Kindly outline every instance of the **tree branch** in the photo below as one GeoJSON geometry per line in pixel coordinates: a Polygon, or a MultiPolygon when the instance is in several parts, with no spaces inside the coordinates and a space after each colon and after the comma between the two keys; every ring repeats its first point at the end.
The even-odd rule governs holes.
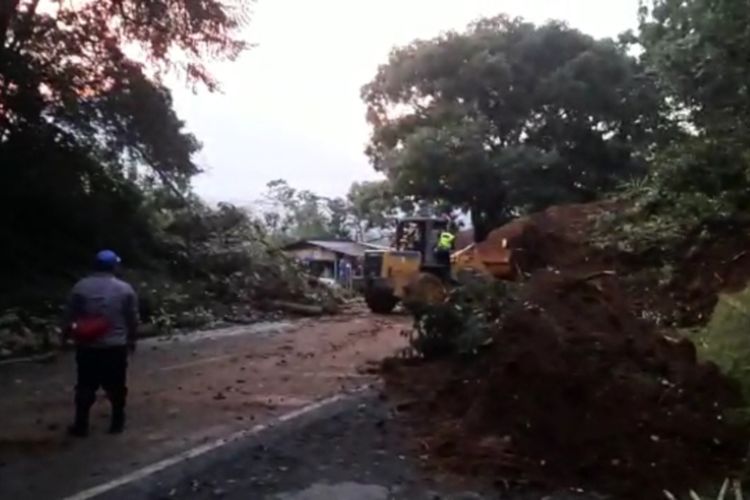
{"type": "Polygon", "coordinates": [[[16,13],[20,0],[0,0],[0,69],[2,66],[3,54],[5,50],[5,46],[9,30],[16,13]]]}
{"type": "Polygon", "coordinates": [[[21,26],[19,27],[17,35],[14,37],[13,44],[10,50],[14,52],[18,52],[24,42],[25,42],[31,37],[33,29],[33,23],[40,0],[32,0],[28,8],[25,12],[24,18],[21,26]]]}

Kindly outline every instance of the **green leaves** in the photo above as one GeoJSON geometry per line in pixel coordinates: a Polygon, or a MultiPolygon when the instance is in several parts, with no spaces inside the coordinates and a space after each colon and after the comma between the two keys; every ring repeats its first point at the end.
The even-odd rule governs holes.
{"type": "Polygon", "coordinates": [[[618,179],[640,175],[644,168],[643,153],[653,140],[652,132],[660,126],[662,105],[657,90],[634,59],[626,55],[622,47],[609,40],[599,41],[556,22],[537,27],[516,19],[500,17],[480,21],[461,33],[451,33],[394,50],[387,65],[381,66],[374,80],[363,88],[362,95],[368,107],[368,119],[373,128],[368,153],[376,169],[387,175],[396,194],[444,201],[457,208],[469,210],[480,235],[518,213],[542,208],[554,203],[591,200],[615,185],[618,179]]]}
{"type": "Polygon", "coordinates": [[[0,143],[14,140],[16,135],[34,133],[41,147],[54,148],[45,141],[65,142],[79,151],[122,171],[135,166],[149,168],[153,178],[185,194],[191,176],[199,171],[191,156],[201,147],[194,137],[183,130],[183,124],[174,114],[170,92],[150,72],[156,70],[160,75],[165,69],[183,70],[191,82],[199,81],[213,88],[217,85],[202,65],[202,58],[208,56],[213,59],[234,58],[246,44],[233,38],[233,33],[246,19],[245,1],[221,2],[213,0],[167,2],[134,0],[58,3],[39,8],[39,1],[10,2],[0,14],[0,143]],[[148,60],[148,72],[143,63],[125,54],[125,48],[140,47],[140,55],[148,60]]]}
{"type": "Polygon", "coordinates": [[[484,346],[491,342],[493,334],[499,330],[510,308],[518,299],[519,284],[478,278],[452,290],[445,302],[441,304],[425,306],[415,315],[414,327],[415,333],[411,340],[411,345],[422,357],[429,358],[454,355],[473,356],[484,346]]]}
{"type": "Polygon", "coordinates": [[[0,239],[13,242],[0,251],[0,269],[10,290],[29,281],[29,274],[71,275],[88,264],[93,251],[104,246],[117,248],[130,263],[148,261],[164,243],[149,233],[158,214],[148,211],[148,190],[164,186],[175,200],[190,198],[190,180],[199,170],[192,157],[201,147],[174,112],[171,95],[159,78],[167,68],[186,71],[192,82],[215,83],[201,65],[202,57],[233,58],[244,44],[234,39],[234,31],[244,20],[242,1],[220,2],[216,0],[182,1],[105,0],[92,2],[39,2],[35,0],[5,1],[0,13],[0,239]],[[148,67],[131,55],[136,54],[148,61],[148,67]]]}
{"type": "Polygon", "coordinates": [[[686,111],[694,125],[712,136],[721,137],[729,134],[746,148],[749,142],[742,130],[747,129],[750,114],[748,74],[750,63],[745,55],[750,49],[750,33],[747,29],[750,13],[744,3],[721,0],[691,0],[680,2],[665,0],[652,0],[644,3],[640,21],[641,33],[639,39],[645,50],[643,60],[658,73],[662,85],[674,98],[675,106],[686,111]]]}
{"type": "Polygon", "coordinates": [[[350,207],[347,201],[341,198],[325,198],[307,190],[299,191],[293,188],[284,180],[279,179],[267,183],[267,191],[259,204],[263,219],[273,239],[282,243],[300,239],[340,238],[344,239],[352,237],[353,230],[350,207]]]}
{"type": "Polygon", "coordinates": [[[364,240],[367,233],[373,230],[384,229],[391,226],[396,216],[398,201],[392,191],[392,186],[386,181],[365,181],[363,182],[356,182],[352,184],[347,195],[347,199],[354,221],[359,239],[364,240]]]}

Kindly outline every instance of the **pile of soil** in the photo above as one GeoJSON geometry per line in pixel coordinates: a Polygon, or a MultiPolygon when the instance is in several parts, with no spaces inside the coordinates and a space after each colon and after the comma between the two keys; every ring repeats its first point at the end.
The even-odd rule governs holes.
{"type": "Polygon", "coordinates": [[[694,345],[666,327],[697,325],[707,320],[721,292],[743,289],[750,280],[750,224],[745,223],[700,229],[703,234],[688,235],[683,247],[638,256],[591,243],[598,216],[625,208],[616,201],[556,207],[519,219],[493,231],[478,247],[494,248],[505,239],[523,276],[522,297],[493,334],[493,344],[476,358],[410,363],[392,361],[384,372],[390,391],[412,401],[405,415],[415,417],[419,446],[433,465],[459,473],[569,487],[582,487],[630,498],[663,498],[662,489],[680,492],[700,485],[704,478],[721,479],[741,468],[747,449],[748,429],[725,418],[729,411],[742,405],[739,387],[710,363],[698,362],[694,345]],[[613,274],[591,276],[605,269],[613,274]]]}
{"type": "Polygon", "coordinates": [[[698,228],[693,234],[686,235],[684,244],[665,253],[632,254],[613,247],[601,248],[591,243],[597,221],[604,214],[620,212],[628,206],[622,201],[603,201],[594,203],[555,206],[541,212],[517,219],[491,232],[486,241],[479,244],[480,249],[496,247],[504,239],[513,250],[514,265],[525,273],[530,274],[539,269],[552,268],[567,272],[585,273],[604,269],[615,271],[621,279],[621,286],[630,298],[635,315],[660,316],[664,323],[680,327],[689,327],[705,323],[717,302],[719,293],[740,291],[750,282],[750,221],[737,221],[698,228]]]}
{"type": "Polygon", "coordinates": [[[517,219],[492,231],[484,242],[477,244],[481,247],[498,245],[502,240],[506,240],[509,248],[513,249],[516,262],[523,271],[528,273],[540,268],[551,267],[580,270],[615,263],[613,252],[595,249],[589,242],[593,226],[599,216],[606,213],[615,212],[621,209],[621,204],[609,201],[595,203],[555,206],[541,212],[517,219]]]}
{"type": "Polygon", "coordinates": [[[665,290],[676,310],[675,315],[682,319],[681,323],[687,326],[705,323],[709,318],[717,302],[719,294],[737,292],[745,288],[750,281],[750,225],[746,222],[738,222],[711,228],[711,236],[701,238],[698,234],[688,235],[675,265],[674,278],[665,290]]]}
{"type": "Polygon", "coordinates": [[[712,364],[697,362],[695,348],[689,341],[656,333],[650,324],[635,317],[615,277],[589,278],[545,270],[534,271],[518,304],[494,336],[492,347],[469,363],[452,360],[414,364],[391,362],[384,371],[389,388],[401,397],[414,398],[407,414],[417,418],[421,446],[435,465],[459,473],[503,479],[520,479],[558,487],[580,487],[631,498],[661,498],[663,488],[679,491],[698,486],[702,478],[721,478],[739,468],[746,449],[747,432],[723,419],[726,411],[742,403],[738,387],[712,364]]]}

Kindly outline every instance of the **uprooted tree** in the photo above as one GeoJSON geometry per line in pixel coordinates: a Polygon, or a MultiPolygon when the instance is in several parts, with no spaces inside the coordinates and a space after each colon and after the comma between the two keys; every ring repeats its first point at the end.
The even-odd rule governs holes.
{"type": "Polygon", "coordinates": [[[376,169],[387,175],[397,193],[444,201],[457,208],[470,210],[477,237],[482,238],[488,230],[515,215],[556,203],[592,200],[620,181],[644,173],[644,156],[660,121],[661,100],[657,91],[634,58],[627,56],[623,48],[611,40],[597,40],[556,22],[540,26],[502,16],[480,21],[461,33],[452,32],[430,40],[418,41],[393,51],[387,64],[381,66],[374,80],[362,89],[373,131],[367,151],[376,169]]]}
{"type": "MultiPolygon", "coordinates": [[[[0,237],[3,243],[0,253],[0,318],[6,308],[24,312],[20,315],[53,317],[67,289],[98,248],[111,247],[121,254],[143,297],[156,294],[161,317],[174,317],[173,302],[188,310],[230,294],[241,300],[252,299],[252,290],[243,290],[240,285],[287,283],[280,275],[297,277],[275,293],[297,297],[306,291],[298,272],[273,249],[262,244],[265,235],[245,212],[227,206],[217,209],[206,207],[191,191],[191,178],[200,171],[192,156],[202,147],[175,113],[170,92],[161,80],[167,74],[184,78],[186,84],[216,89],[218,85],[205,66],[205,60],[234,60],[246,46],[237,33],[249,18],[249,1],[187,0],[113,0],[66,2],[12,0],[0,2],[0,237]],[[249,240],[247,245],[227,240],[229,234],[241,234],[249,240]]],[[[0,350],[7,328],[0,328],[0,350]]]]}

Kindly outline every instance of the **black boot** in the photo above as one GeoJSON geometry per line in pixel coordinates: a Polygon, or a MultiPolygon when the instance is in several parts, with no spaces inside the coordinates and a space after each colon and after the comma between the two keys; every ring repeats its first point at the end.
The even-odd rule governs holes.
{"type": "Polygon", "coordinates": [[[114,407],[113,405],[111,421],[109,432],[111,434],[120,434],[124,431],[125,427],[125,416],[124,407],[114,407]]]}
{"type": "Polygon", "coordinates": [[[78,407],[76,410],[76,414],[74,423],[68,427],[68,433],[70,436],[83,438],[88,436],[89,428],[89,409],[87,408],[78,407]]]}
{"type": "Polygon", "coordinates": [[[112,411],[111,416],[110,434],[119,434],[123,432],[125,427],[125,411],[127,395],[128,390],[126,384],[127,357],[128,353],[126,346],[111,349],[107,352],[108,362],[105,378],[104,388],[108,396],[111,406],[112,411]]]}

